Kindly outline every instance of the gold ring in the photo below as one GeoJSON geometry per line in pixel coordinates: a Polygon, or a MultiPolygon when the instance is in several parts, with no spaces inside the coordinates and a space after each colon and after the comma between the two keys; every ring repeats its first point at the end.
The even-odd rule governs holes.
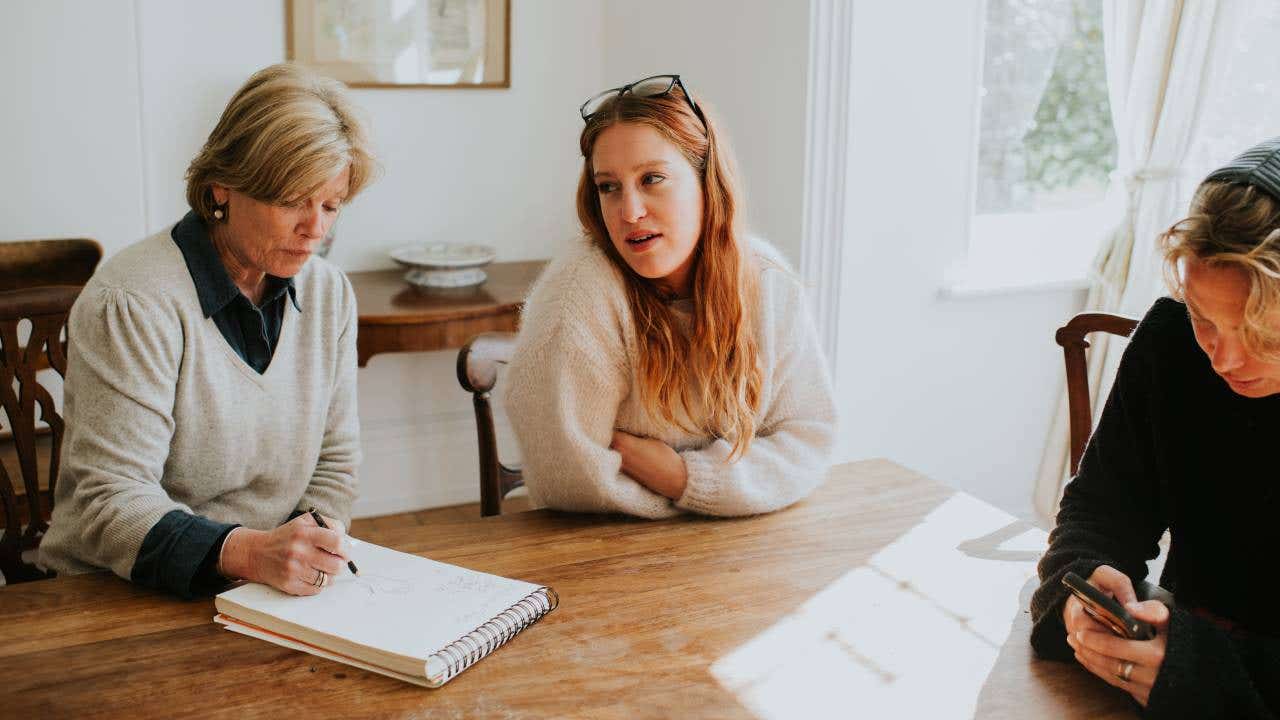
{"type": "Polygon", "coordinates": [[[1135,665],[1132,661],[1124,661],[1119,663],[1116,675],[1117,678],[1126,683],[1130,681],[1135,665]]]}
{"type": "Polygon", "coordinates": [[[315,587],[323,587],[325,580],[325,573],[321,570],[317,569],[315,578],[309,583],[315,587]]]}

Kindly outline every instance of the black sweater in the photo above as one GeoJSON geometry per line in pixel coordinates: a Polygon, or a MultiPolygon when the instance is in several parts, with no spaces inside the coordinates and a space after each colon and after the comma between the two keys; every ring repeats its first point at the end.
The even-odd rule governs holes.
{"type": "Polygon", "coordinates": [[[1173,540],[1160,584],[1175,593],[1178,605],[1171,614],[1165,659],[1149,698],[1148,717],[1243,718],[1280,718],[1280,598],[1276,593],[1280,546],[1271,524],[1280,520],[1280,394],[1254,400],[1236,395],[1212,369],[1207,356],[1196,344],[1184,304],[1166,298],[1157,301],[1135,331],[1123,355],[1113,387],[1075,478],[1067,485],[1049,547],[1038,566],[1042,584],[1032,599],[1032,646],[1041,657],[1070,660],[1074,654],[1066,643],[1061,611],[1068,595],[1060,580],[1068,570],[1087,578],[1098,565],[1110,564],[1137,582],[1147,576],[1145,561],[1158,555],[1158,540],[1167,528],[1173,540]],[[1236,624],[1231,632],[1207,618],[1201,610],[1236,624]]]}

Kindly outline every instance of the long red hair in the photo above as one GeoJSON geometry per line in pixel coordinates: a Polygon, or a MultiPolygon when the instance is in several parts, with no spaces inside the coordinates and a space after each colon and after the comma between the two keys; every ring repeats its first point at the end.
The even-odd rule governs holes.
{"type": "Polygon", "coordinates": [[[579,140],[584,162],[577,193],[577,212],[587,238],[601,249],[621,271],[640,346],[638,373],[643,405],[651,414],[689,431],[706,433],[732,442],[731,458],[742,456],[754,436],[763,380],[758,358],[754,319],[758,302],[756,266],[741,230],[738,208],[740,195],[729,152],[716,133],[714,120],[703,106],[706,127],[675,88],[662,97],[638,97],[629,93],[607,101],[587,122],[579,140]],[[702,181],[703,211],[701,235],[695,247],[691,274],[693,307],[690,331],[686,334],[663,293],[652,282],[633,271],[612,244],[601,210],[592,161],[593,147],[603,131],[619,122],[651,126],[680,151],[702,181]]]}

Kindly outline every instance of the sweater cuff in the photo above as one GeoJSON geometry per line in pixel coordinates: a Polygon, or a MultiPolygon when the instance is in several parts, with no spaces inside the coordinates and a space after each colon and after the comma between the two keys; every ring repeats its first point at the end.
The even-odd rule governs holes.
{"type": "Polygon", "coordinates": [[[684,510],[705,515],[714,515],[721,493],[721,485],[727,476],[723,463],[709,456],[711,448],[699,450],[689,450],[679,453],[685,464],[687,476],[686,487],[681,497],[674,502],[675,506],[684,510]]]}
{"type": "Polygon", "coordinates": [[[209,588],[198,586],[199,572],[211,554],[216,558],[216,550],[234,525],[215,521],[179,510],[172,510],[167,513],[153,526],[144,539],[131,573],[131,582],[169,592],[189,600],[209,588]]]}
{"type": "Polygon", "coordinates": [[[1066,641],[1066,630],[1062,615],[1068,594],[1064,592],[1061,596],[1054,600],[1047,609],[1033,624],[1030,637],[1031,646],[1039,658],[1061,661],[1069,661],[1074,659],[1074,651],[1066,641]]]}
{"type": "MultiPolygon", "coordinates": [[[[1066,629],[1062,616],[1064,607],[1071,593],[1062,583],[1062,579],[1069,570],[1087,579],[1098,566],[1106,563],[1100,560],[1081,558],[1060,566],[1046,576],[1042,575],[1042,583],[1033,595],[1030,608],[1033,622],[1030,641],[1037,656],[1046,659],[1068,661],[1074,659],[1074,652],[1066,642],[1066,629]]],[[[1042,562],[1041,573],[1045,571],[1042,562]]]]}
{"type": "Polygon", "coordinates": [[[191,592],[193,596],[205,596],[214,595],[228,587],[233,580],[238,579],[224,576],[219,572],[219,567],[222,550],[227,538],[233,530],[242,526],[234,524],[226,527],[213,543],[191,582],[191,592]]]}
{"type": "Polygon", "coordinates": [[[1223,631],[1185,609],[1170,608],[1165,655],[1149,696],[1146,716],[1153,718],[1212,718],[1246,716],[1252,717],[1253,713],[1240,713],[1240,708],[1231,709],[1223,703],[1223,693],[1228,691],[1230,672],[1222,672],[1231,657],[1231,642],[1223,631]]]}

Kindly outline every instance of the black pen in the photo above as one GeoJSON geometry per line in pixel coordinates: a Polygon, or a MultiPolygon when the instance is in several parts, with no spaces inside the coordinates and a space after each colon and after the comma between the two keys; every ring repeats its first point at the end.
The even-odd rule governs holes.
{"type": "MultiPolygon", "coordinates": [[[[316,523],[321,528],[328,529],[328,527],[313,506],[308,511],[316,523]]],[[[349,560],[347,564],[353,575],[358,575],[358,571],[354,562],[349,560]]]]}

